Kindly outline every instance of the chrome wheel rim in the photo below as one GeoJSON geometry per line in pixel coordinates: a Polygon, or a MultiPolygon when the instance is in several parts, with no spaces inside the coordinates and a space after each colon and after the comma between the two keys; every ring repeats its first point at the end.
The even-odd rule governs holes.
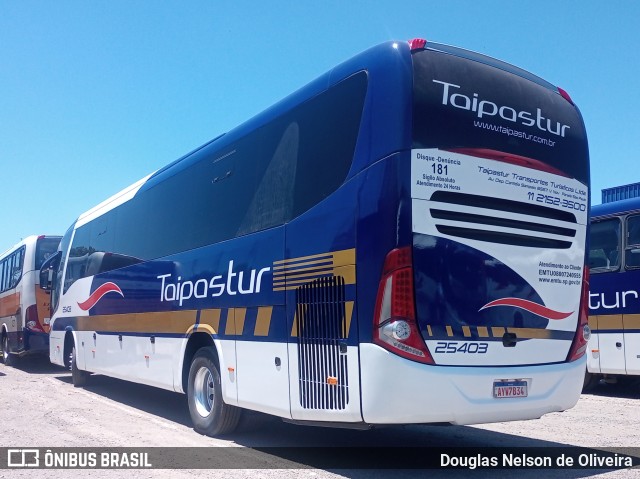
{"type": "Polygon", "coordinates": [[[208,368],[202,366],[196,373],[194,381],[194,396],[196,409],[199,415],[203,417],[207,417],[213,409],[214,405],[214,389],[213,376],[208,368]]]}

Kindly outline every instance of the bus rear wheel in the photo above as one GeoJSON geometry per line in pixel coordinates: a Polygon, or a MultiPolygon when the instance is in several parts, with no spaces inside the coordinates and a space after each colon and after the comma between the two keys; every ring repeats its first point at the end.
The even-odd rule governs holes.
{"type": "Polygon", "coordinates": [[[585,372],[585,376],[583,384],[583,392],[587,392],[592,390],[599,384],[601,377],[598,375],[587,372],[585,372]]]}
{"type": "Polygon", "coordinates": [[[3,363],[7,366],[13,366],[15,362],[15,361],[14,357],[10,354],[9,349],[9,345],[8,336],[5,334],[2,338],[2,353],[3,363]]]}
{"type": "Polygon", "coordinates": [[[227,434],[235,430],[241,415],[241,409],[227,404],[222,399],[220,374],[216,365],[214,352],[210,346],[199,350],[195,355],[190,367],[187,392],[189,412],[195,429],[199,433],[211,436],[227,434]]]}

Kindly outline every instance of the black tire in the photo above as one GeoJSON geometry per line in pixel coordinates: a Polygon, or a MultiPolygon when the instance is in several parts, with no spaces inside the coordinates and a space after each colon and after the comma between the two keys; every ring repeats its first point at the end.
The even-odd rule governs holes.
{"type": "Polygon", "coordinates": [[[76,361],[76,349],[74,344],[71,352],[69,357],[70,363],[70,368],[72,375],[72,382],[75,387],[81,387],[86,385],[90,374],[89,372],[78,369],[76,361]]]}
{"type": "Polygon", "coordinates": [[[220,375],[215,363],[215,354],[212,347],[202,348],[196,353],[190,366],[187,391],[189,412],[193,423],[194,428],[197,432],[210,436],[217,436],[233,432],[237,426],[241,415],[242,409],[227,404],[222,400],[220,375]]]}
{"type": "Polygon", "coordinates": [[[4,335],[2,339],[2,356],[4,365],[10,367],[15,365],[15,358],[9,351],[9,345],[8,336],[4,335]]]}
{"type": "Polygon", "coordinates": [[[586,371],[585,370],[585,375],[584,380],[583,387],[582,391],[585,392],[591,391],[593,389],[599,384],[600,380],[600,376],[595,374],[590,373],[586,371]]]}

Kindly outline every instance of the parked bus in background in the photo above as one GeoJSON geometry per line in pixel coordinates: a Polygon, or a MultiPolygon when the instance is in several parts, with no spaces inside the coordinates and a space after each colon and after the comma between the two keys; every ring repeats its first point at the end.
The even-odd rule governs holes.
{"type": "Polygon", "coordinates": [[[46,353],[49,349],[48,340],[50,311],[49,304],[49,295],[39,287],[39,271],[43,262],[57,251],[61,236],[29,236],[0,256],[0,344],[3,362],[10,366],[16,357],[36,353],[46,353]]]}
{"type": "Polygon", "coordinates": [[[582,117],[566,92],[525,71],[489,57],[445,45],[415,40],[381,44],[347,61],[263,113],[142,180],[80,216],[63,237],[60,255],[52,261],[52,299],[51,362],[72,368],[74,385],[82,385],[93,372],[186,393],[195,430],[212,435],[233,431],[242,409],[256,410],[296,422],[349,427],[438,422],[461,424],[527,419],[572,407],[579,397],[584,371],[587,321],[585,259],[589,177],[588,147],[582,117]]]}
{"type": "Polygon", "coordinates": [[[592,333],[588,346],[587,372],[584,383],[585,390],[589,390],[602,379],[614,381],[620,376],[631,375],[640,375],[640,198],[632,198],[593,206],[591,210],[591,223],[589,249],[590,285],[589,304],[590,310],[589,323],[592,333]]]}

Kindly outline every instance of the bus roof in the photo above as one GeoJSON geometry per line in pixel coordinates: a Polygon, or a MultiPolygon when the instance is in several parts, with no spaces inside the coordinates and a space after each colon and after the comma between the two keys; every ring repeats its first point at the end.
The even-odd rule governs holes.
{"type": "MultiPolygon", "coordinates": [[[[280,101],[231,130],[216,137],[142,179],[79,216],[77,226],[84,224],[184,170],[203,159],[203,155],[207,156],[223,149],[253,131],[267,124],[297,106],[311,99],[346,78],[360,71],[369,71],[369,86],[365,108],[373,109],[366,124],[361,127],[367,129],[358,141],[351,172],[347,178],[368,166],[364,162],[371,158],[381,158],[411,147],[410,116],[405,110],[406,99],[411,93],[413,77],[411,51],[408,41],[389,41],[373,47],[343,62],[280,101]],[[388,111],[403,111],[404,117],[389,121],[388,111]],[[384,95],[373,93],[383,91],[384,95]],[[384,138],[384,142],[378,140],[384,138]]],[[[424,48],[486,64],[511,73],[542,86],[558,94],[558,88],[538,77],[522,69],[485,55],[460,48],[428,41],[424,48]]]]}
{"type": "MultiPolygon", "coordinates": [[[[340,64],[270,107],[228,132],[222,134],[178,159],[154,173],[142,187],[141,192],[152,187],[158,182],[172,176],[200,159],[197,152],[221,149],[256,129],[268,123],[296,106],[309,100],[345,78],[359,71],[365,70],[373,73],[369,78],[375,82],[374,88],[384,88],[388,95],[387,102],[400,101],[408,86],[412,85],[411,50],[408,41],[387,41],[360,53],[340,64]]],[[[558,87],[527,71],[510,64],[482,54],[456,47],[428,41],[424,48],[457,56],[488,65],[506,71],[533,82],[560,95],[558,87]]],[[[395,126],[385,119],[379,120],[380,125],[376,125],[375,116],[371,125],[372,132],[371,137],[377,138],[376,129],[384,129],[384,137],[396,138],[387,147],[390,151],[370,151],[371,156],[380,158],[406,147],[410,144],[410,138],[402,136],[402,125],[396,125],[396,131],[388,131],[395,126]]],[[[355,171],[361,169],[356,165],[355,171]]]]}
{"type": "Polygon", "coordinates": [[[608,216],[635,211],[640,211],[640,197],[636,197],[617,201],[610,202],[598,205],[592,206],[591,211],[591,218],[608,216]]]}
{"type": "Polygon", "coordinates": [[[24,245],[30,245],[33,244],[34,246],[38,239],[43,238],[55,238],[59,239],[62,237],[58,235],[31,235],[26,237],[14,245],[10,248],[1,253],[0,254],[0,260],[6,256],[19,248],[24,245]]]}

